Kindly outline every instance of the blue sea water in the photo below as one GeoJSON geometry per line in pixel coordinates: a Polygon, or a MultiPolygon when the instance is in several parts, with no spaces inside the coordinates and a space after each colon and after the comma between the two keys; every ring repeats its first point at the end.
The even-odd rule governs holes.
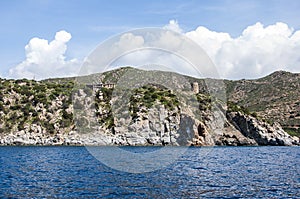
{"type": "MultiPolygon", "coordinates": [[[[191,147],[176,161],[162,169],[151,172],[134,174],[115,170],[103,164],[91,155],[85,147],[0,147],[0,198],[300,198],[300,147],[221,147],[203,148],[191,147]]],[[[138,148],[127,147],[126,150],[138,152],[144,152],[157,150],[157,148],[137,147],[138,148]]]]}

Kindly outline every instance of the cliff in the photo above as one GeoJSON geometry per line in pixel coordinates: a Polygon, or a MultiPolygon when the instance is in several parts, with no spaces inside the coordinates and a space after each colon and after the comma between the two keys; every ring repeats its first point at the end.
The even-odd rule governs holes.
{"type": "Polygon", "coordinates": [[[227,88],[228,99],[233,102],[245,107],[250,111],[254,112],[261,118],[270,123],[276,122],[280,123],[285,130],[291,134],[299,136],[300,134],[300,74],[282,71],[278,71],[259,79],[251,80],[225,81],[227,88]]]}
{"type": "MultiPolygon", "coordinates": [[[[180,94],[167,87],[156,84],[149,84],[138,86],[132,89],[127,101],[122,100],[115,85],[122,80],[119,79],[131,68],[124,68],[102,74],[97,74],[87,77],[91,79],[97,79],[102,85],[90,85],[78,84],[74,78],[51,79],[42,81],[26,80],[7,80],[1,79],[0,108],[0,145],[7,145],[191,145],[202,146],[225,145],[235,146],[248,145],[300,145],[298,132],[300,123],[297,113],[299,113],[299,74],[295,74],[279,72],[258,80],[225,81],[227,92],[228,102],[215,99],[205,90],[205,82],[202,80],[166,72],[158,72],[162,77],[182,89],[180,94]],[[281,125],[292,130],[291,136],[283,129],[281,125]],[[191,100],[187,100],[180,95],[192,96],[191,100]],[[275,109],[281,111],[279,116],[274,113],[275,109]],[[197,91],[192,86],[197,81],[197,91]],[[188,84],[181,85],[182,78],[188,84]],[[271,95],[277,90],[276,96],[271,95]],[[284,90],[281,94],[278,90],[284,90]],[[122,105],[112,106],[118,103],[122,105]],[[269,91],[270,87],[275,90],[269,91]],[[289,115],[284,114],[288,111],[289,115]]],[[[155,71],[150,74],[159,75],[155,71]]],[[[138,73],[142,73],[134,69],[138,73]]]]}

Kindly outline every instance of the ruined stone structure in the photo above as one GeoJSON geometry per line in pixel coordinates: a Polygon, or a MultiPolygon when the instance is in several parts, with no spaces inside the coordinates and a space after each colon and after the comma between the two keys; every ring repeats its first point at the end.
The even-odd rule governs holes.
{"type": "Polygon", "coordinates": [[[200,93],[199,92],[199,86],[198,82],[193,82],[192,85],[192,91],[196,94],[200,93]]]}
{"type": "Polygon", "coordinates": [[[95,92],[101,89],[102,88],[106,88],[111,89],[115,88],[115,84],[105,83],[100,83],[98,84],[86,85],[87,87],[93,90],[93,92],[95,92]]]}
{"type": "Polygon", "coordinates": [[[115,84],[105,83],[99,83],[101,84],[97,84],[93,85],[93,90],[96,89],[105,88],[109,88],[110,89],[115,88],[115,84]]]}

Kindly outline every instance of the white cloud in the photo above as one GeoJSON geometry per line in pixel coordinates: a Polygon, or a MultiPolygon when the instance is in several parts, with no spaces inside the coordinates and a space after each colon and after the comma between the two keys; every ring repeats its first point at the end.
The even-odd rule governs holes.
{"type": "Polygon", "coordinates": [[[76,59],[66,60],[65,54],[67,49],[67,42],[69,42],[71,38],[71,34],[63,30],[56,33],[55,39],[50,42],[44,39],[36,38],[32,38],[29,42],[25,47],[26,59],[22,62],[13,68],[9,70],[9,76],[13,78],[27,78],[31,79],[35,77],[36,79],[40,79],[52,77],[59,77],[76,75],[78,70],[79,63],[76,59]]]}
{"type": "Polygon", "coordinates": [[[144,42],[144,38],[141,36],[137,36],[131,33],[124,33],[120,38],[120,39],[115,45],[116,48],[114,48],[119,50],[117,51],[125,51],[129,49],[135,48],[139,48],[143,46],[144,42]]]}
{"type": "MultiPolygon", "coordinates": [[[[146,34],[139,31],[126,33],[112,41],[101,49],[102,56],[100,58],[111,58],[133,49],[141,49],[145,47],[157,46],[163,49],[170,49],[178,54],[191,55],[188,57],[200,57],[199,52],[193,52],[193,49],[186,48],[184,40],[179,38],[169,30],[173,30],[184,34],[202,47],[215,64],[220,76],[224,78],[234,79],[247,78],[257,78],[268,74],[277,70],[287,70],[293,72],[300,72],[300,30],[295,30],[284,23],[279,22],[275,24],[267,26],[259,23],[249,26],[243,30],[241,35],[233,39],[229,33],[213,31],[201,26],[190,32],[183,33],[177,21],[172,20],[163,28],[167,30],[162,34],[157,35],[146,34]]],[[[66,59],[65,55],[67,48],[67,44],[71,38],[71,34],[65,31],[60,31],[55,34],[55,39],[49,42],[48,40],[37,38],[32,38],[25,48],[26,59],[9,71],[9,76],[13,78],[34,78],[39,79],[51,77],[73,76],[78,74],[80,62],[75,59],[66,59]]],[[[160,61],[165,65],[172,64],[173,57],[162,54],[151,53],[144,51],[138,52],[130,53],[121,59],[130,65],[130,61],[137,64],[142,65],[151,61],[157,63],[160,61]]],[[[108,60],[99,60],[99,55],[96,53],[88,58],[97,63],[97,67],[108,60]]],[[[182,68],[177,71],[182,71],[186,70],[185,74],[191,74],[188,68],[182,68]]],[[[121,63],[119,59],[117,62],[121,63]]]]}
{"type": "MultiPolygon", "coordinates": [[[[201,26],[192,31],[184,33],[187,37],[199,44],[215,64],[219,73],[214,76],[231,79],[252,78],[258,78],[269,74],[277,70],[285,70],[293,72],[300,72],[300,30],[296,31],[285,23],[279,22],[273,25],[265,26],[259,22],[247,27],[242,31],[241,35],[235,38],[231,37],[229,33],[213,31],[201,26]]],[[[182,31],[176,20],[172,20],[163,29],[168,29],[164,33],[150,37],[146,34],[137,36],[131,33],[124,34],[120,39],[117,46],[118,49],[127,48],[132,49],[132,47],[142,48],[154,45],[159,48],[166,49],[171,49],[171,51],[191,58],[196,57],[200,57],[201,52],[191,45],[186,50],[185,40],[174,34],[169,30],[182,31]],[[149,38],[153,39],[150,42],[149,38]]],[[[118,63],[123,63],[141,65],[151,62],[168,66],[175,63],[171,60],[175,57],[162,54],[144,51],[138,51],[121,58],[118,63]]],[[[198,66],[204,74],[214,74],[214,69],[203,66],[198,66]]],[[[185,75],[193,73],[186,66],[182,66],[178,71],[184,71],[185,75]]],[[[177,64],[174,68],[178,68],[177,64]]],[[[194,60],[199,60],[200,58],[194,60]]]]}
{"type": "Polygon", "coordinates": [[[201,26],[193,31],[184,33],[190,38],[199,44],[204,49],[214,62],[222,77],[235,79],[242,78],[257,78],[268,74],[277,70],[286,70],[294,72],[300,72],[300,31],[295,31],[286,24],[279,22],[278,23],[264,27],[262,23],[257,23],[246,28],[239,37],[233,38],[227,33],[215,32],[201,26]]]}
{"type": "Polygon", "coordinates": [[[171,20],[168,22],[170,23],[163,27],[166,29],[174,31],[180,33],[182,32],[182,30],[179,25],[177,20],[171,20]]]}
{"type": "Polygon", "coordinates": [[[89,56],[84,59],[83,67],[82,67],[80,71],[80,75],[86,75],[96,73],[100,73],[108,69],[107,66],[108,68],[109,63],[114,62],[120,56],[123,54],[129,53],[134,49],[138,49],[144,46],[144,40],[143,36],[133,34],[133,33],[130,32],[110,38],[96,48],[89,56]]]}
{"type": "Polygon", "coordinates": [[[223,43],[226,41],[230,41],[232,40],[229,34],[227,33],[217,32],[211,31],[206,28],[202,26],[199,26],[195,31],[187,32],[186,35],[188,37],[197,43],[202,47],[205,48],[206,53],[211,57],[214,57],[217,51],[218,52],[222,46],[222,42],[223,43]]]}
{"type": "Polygon", "coordinates": [[[103,44],[99,46],[88,59],[88,63],[83,65],[87,68],[92,68],[92,70],[84,71],[88,74],[92,72],[98,72],[99,66],[106,66],[108,62],[110,65],[108,69],[126,65],[138,67],[143,66],[152,66],[152,64],[176,72],[188,75],[195,76],[205,75],[211,77],[218,77],[212,68],[211,62],[204,52],[202,54],[199,46],[186,37],[173,32],[167,29],[150,29],[150,31],[145,29],[143,30],[134,30],[131,32],[123,34],[113,39],[106,42],[112,45],[103,44]],[[201,68],[201,71],[194,69],[196,65],[201,68]],[[112,60],[107,60],[108,57],[112,60]]]}

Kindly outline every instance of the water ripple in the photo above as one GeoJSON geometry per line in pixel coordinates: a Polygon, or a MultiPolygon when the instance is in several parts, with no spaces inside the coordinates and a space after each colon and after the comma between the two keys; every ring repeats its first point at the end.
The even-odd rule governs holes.
{"type": "MultiPolygon", "coordinates": [[[[100,163],[83,147],[0,147],[0,198],[300,198],[300,170],[299,165],[300,147],[214,147],[209,149],[192,147],[176,162],[164,169],[149,173],[134,174],[121,172],[111,169],[100,163]],[[208,150],[204,154],[203,150],[208,150]]],[[[140,150],[144,153],[148,151],[146,147],[132,149],[128,148],[125,150],[140,150]]],[[[149,151],[156,150],[149,148],[149,151]]]]}

